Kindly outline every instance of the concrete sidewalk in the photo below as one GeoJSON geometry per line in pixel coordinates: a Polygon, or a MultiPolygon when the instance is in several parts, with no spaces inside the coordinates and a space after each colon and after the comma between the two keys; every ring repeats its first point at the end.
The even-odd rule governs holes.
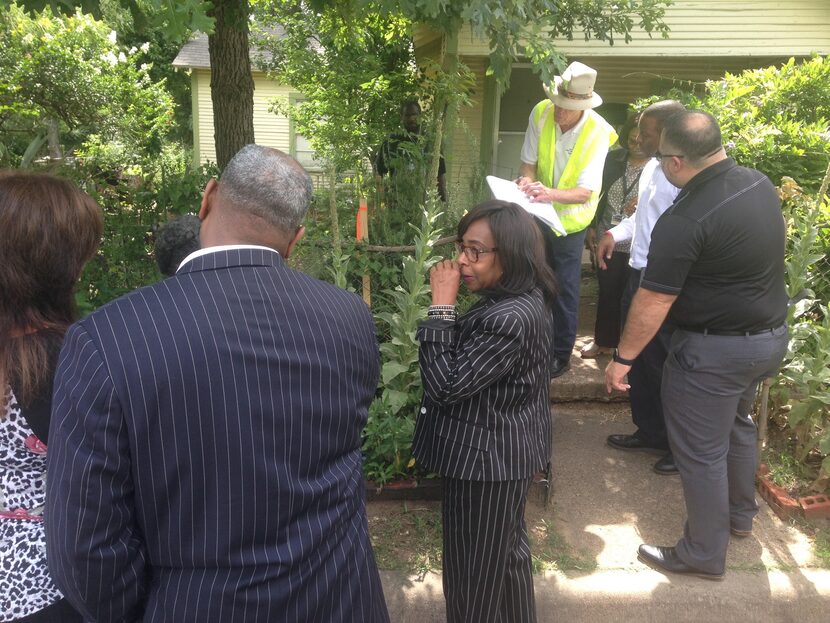
{"type": "MultiPolygon", "coordinates": [[[[595,623],[740,621],[756,623],[830,621],[830,570],[818,568],[809,539],[799,530],[780,521],[758,495],[761,508],[750,537],[731,541],[728,554],[726,576],[723,582],[660,574],[637,560],[637,547],[642,543],[673,545],[682,533],[685,511],[679,477],[660,476],[651,471],[654,455],[621,452],[605,445],[607,434],[632,432],[630,411],[624,396],[609,397],[604,390],[604,369],[609,359],[581,360],[577,350],[590,339],[593,328],[595,289],[593,276],[585,276],[579,336],[570,371],[552,382],[554,492],[550,506],[544,509],[538,491],[528,499],[527,524],[538,548],[555,538],[558,551],[568,552],[561,571],[546,571],[534,576],[539,623],[558,621],[595,623]]],[[[392,571],[381,571],[392,622],[438,623],[446,621],[440,574],[430,573],[423,577],[392,571]]],[[[388,503],[370,503],[369,515],[386,512],[388,503]]]]}
{"type": "MultiPolygon", "coordinates": [[[[606,434],[629,430],[630,418],[626,404],[571,404],[554,405],[554,492],[551,507],[544,509],[538,495],[528,502],[527,521],[530,532],[551,531],[565,542],[574,559],[589,562],[590,570],[548,571],[535,577],[538,621],[613,622],[714,621],[737,620],[757,622],[803,621],[827,621],[830,617],[830,570],[817,568],[809,540],[798,530],[781,522],[763,501],[751,538],[733,539],[728,552],[726,579],[722,582],[660,574],[637,560],[636,549],[642,542],[673,545],[681,533],[685,514],[679,478],[662,476],[652,473],[653,455],[620,452],[605,445],[606,434]]],[[[445,621],[440,574],[427,574],[425,578],[385,570],[383,580],[392,622],[436,623],[445,621]]]]}

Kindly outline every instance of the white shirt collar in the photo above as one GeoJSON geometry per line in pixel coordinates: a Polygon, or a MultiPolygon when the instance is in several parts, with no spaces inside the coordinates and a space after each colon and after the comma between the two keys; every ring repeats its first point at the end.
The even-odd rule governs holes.
{"type": "Polygon", "coordinates": [[[279,252],[272,248],[256,245],[234,244],[236,245],[221,245],[203,248],[193,252],[183,259],[176,272],[179,272],[184,265],[196,258],[201,256],[213,253],[225,251],[243,249],[252,249],[268,251],[279,254],[279,252]]]}

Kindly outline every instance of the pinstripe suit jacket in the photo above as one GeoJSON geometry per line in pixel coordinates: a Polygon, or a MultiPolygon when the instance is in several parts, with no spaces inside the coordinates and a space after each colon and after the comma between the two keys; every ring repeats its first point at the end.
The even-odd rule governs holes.
{"type": "Polygon", "coordinates": [[[362,476],[361,433],[378,380],[378,349],[371,316],[360,298],[287,268],[276,252],[248,249],[214,252],[191,260],[174,277],[117,299],[70,328],[61,354],[54,392],[46,507],[49,565],[57,584],[89,620],[100,621],[320,622],[389,620],[367,531],[362,476]]]}
{"type": "Polygon", "coordinates": [[[522,295],[497,299],[483,299],[455,323],[428,318],[419,328],[421,374],[424,388],[424,397],[416,425],[412,452],[420,464],[445,476],[466,480],[497,481],[523,479],[531,476],[548,462],[550,454],[549,341],[552,337],[552,321],[539,289],[522,295]]]}

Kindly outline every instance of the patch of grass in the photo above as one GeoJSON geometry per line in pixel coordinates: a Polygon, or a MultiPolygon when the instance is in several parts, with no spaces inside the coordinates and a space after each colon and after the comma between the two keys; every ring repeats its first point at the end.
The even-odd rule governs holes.
{"type": "Polygon", "coordinates": [[[440,571],[442,562],[442,532],[440,506],[427,503],[397,502],[370,503],[368,512],[370,537],[373,546],[378,567],[382,569],[404,571],[422,576],[431,571],[440,571]]]}
{"type": "Polygon", "coordinates": [[[442,528],[441,513],[433,510],[420,513],[412,513],[412,530],[417,548],[410,557],[410,561],[414,566],[415,571],[422,576],[432,570],[440,570],[442,565],[442,528]]]}
{"type": "Polygon", "coordinates": [[[534,573],[540,573],[547,570],[558,570],[562,571],[573,570],[588,572],[594,571],[597,567],[597,563],[594,558],[575,551],[546,519],[542,519],[541,524],[536,527],[531,534],[533,558],[532,564],[534,573]]]}
{"type": "Polygon", "coordinates": [[[791,453],[776,448],[771,445],[763,454],[763,462],[769,467],[769,476],[772,482],[782,488],[795,497],[809,494],[809,486],[811,481],[806,472],[805,466],[799,463],[791,453]]]}
{"type": "Polygon", "coordinates": [[[398,570],[402,569],[395,547],[395,541],[390,535],[399,534],[402,530],[400,521],[397,517],[391,516],[370,518],[370,538],[374,551],[376,560],[378,567],[383,569],[398,570]]]}
{"type": "Polygon", "coordinates": [[[819,564],[822,568],[830,569],[830,528],[817,530],[814,543],[814,552],[819,564]]]}

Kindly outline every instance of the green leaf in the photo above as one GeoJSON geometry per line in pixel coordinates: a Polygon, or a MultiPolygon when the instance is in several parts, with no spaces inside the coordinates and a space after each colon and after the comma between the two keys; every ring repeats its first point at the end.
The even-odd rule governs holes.
{"type": "Polygon", "coordinates": [[[394,379],[400,375],[409,371],[409,367],[400,363],[394,361],[390,361],[383,364],[382,369],[382,380],[384,384],[389,384],[394,379]]]}
{"type": "Polygon", "coordinates": [[[407,393],[398,391],[393,389],[387,389],[384,393],[384,398],[389,405],[390,413],[392,415],[397,415],[407,403],[409,399],[409,395],[407,393]]]}
{"type": "Polygon", "coordinates": [[[787,419],[789,427],[795,427],[801,424],[809,415],[810,404],[807,402],[800,401],[793,404],[787,419]]]}

